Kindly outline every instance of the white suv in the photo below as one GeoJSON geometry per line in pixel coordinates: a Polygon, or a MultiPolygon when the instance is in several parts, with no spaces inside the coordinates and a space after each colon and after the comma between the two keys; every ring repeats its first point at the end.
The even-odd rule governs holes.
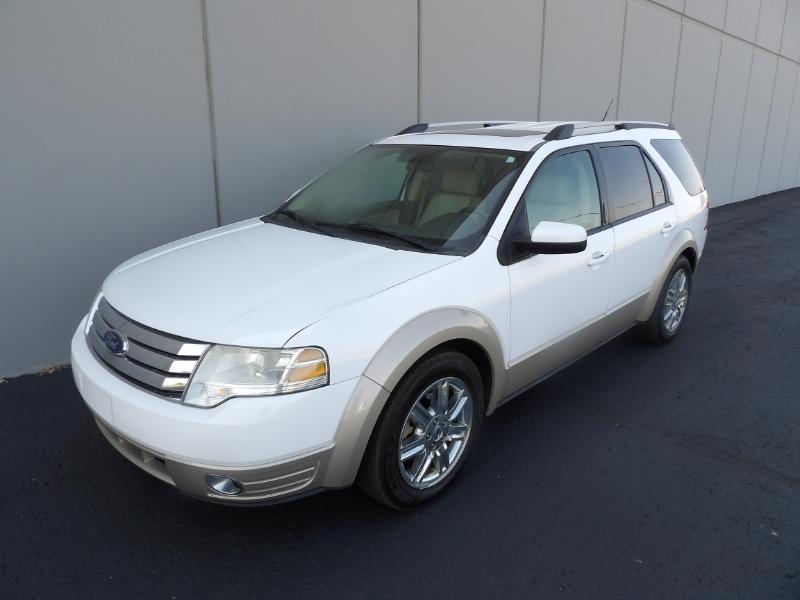
{"type": "Polygon", "coordinates": [[[392,508],[408,509],[438,494],[452,481],[475,447],[484,417],[534,384],[634,325],[653,342],[667,342],[679,332],[706,237],[708,196],[678,133],[664,123],[574,122],[418,124],[365,147],[303,188],[271,214],[196,235],[137,256],[112,271],[72,340],[72,365],[77,386],[109,442],[139,467],[191,496],[235,504],[266,503],[356,483],[392,508]]]}

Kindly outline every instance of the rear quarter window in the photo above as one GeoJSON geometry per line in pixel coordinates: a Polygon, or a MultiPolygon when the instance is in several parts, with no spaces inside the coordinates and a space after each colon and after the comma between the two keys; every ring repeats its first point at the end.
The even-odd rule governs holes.
{"type": "Polygon", "coordinates": [[[691,156],[685,147],[682,141],[678,139],[661,139],[659,140],[651,140],[651,144],[664,159],[677,176],[688,193],[693,196],[701,193],[704,189],[704,184],[697,168],[691,156]]]}

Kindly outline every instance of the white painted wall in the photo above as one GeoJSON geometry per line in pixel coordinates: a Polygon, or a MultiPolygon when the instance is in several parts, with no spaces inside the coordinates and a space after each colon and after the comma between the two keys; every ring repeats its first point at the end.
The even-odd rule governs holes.
{"type": "Polygon", "coordinates": [[[499,118],[541,119],[599,119],[611,101],[610,118],[670,120],[680,129],[704,174],[714,206],[800,185],[800,0],[342,0],[338,2],[243,0],[73,0],[6,0],[0,3],[0,312],[0,377],[66,360],[69,335],[106,273],[125,258],[161,243],[208,228],[266,212],[324,168],[361,145],[417,121],[499,118]]]}

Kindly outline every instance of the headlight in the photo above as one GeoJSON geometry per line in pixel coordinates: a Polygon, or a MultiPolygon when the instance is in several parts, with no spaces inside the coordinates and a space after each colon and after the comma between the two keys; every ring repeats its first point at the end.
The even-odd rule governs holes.
{"type": "Polygon", "coordinates": [[[249,348],[217,345],[210,348],[203,357],[185,395],[184,404],[206,408],[216,406],[232,397],[278,395],[320,387],[328,384],[328,366],[326,353],[320,348],[267,349],[249,348]]]}
{"type": "Polygon", "coordinates": [[[96,296],[91,306],[85,326],[84,334],[87,336],[92,325],[94,315],[98,309],[100,301],[102,298],[102,290],[96,296]]]}

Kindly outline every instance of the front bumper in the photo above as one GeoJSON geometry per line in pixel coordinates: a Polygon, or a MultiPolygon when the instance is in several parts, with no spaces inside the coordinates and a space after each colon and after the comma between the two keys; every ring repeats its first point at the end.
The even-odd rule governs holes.
{"type": "Polygon", "coordinates": [[[382,387],[363,376],[310,391],[265,398],[234,398],[215,408],[202,409],[171,402],[134,386],[113,373],[94,355],[84,335],[84,319],[73,337],[71,347],[73,375],[79,391],[95,417],[101,431],[117,450],[139,467],[187,494],[213,501],[232,503],[266,503],[313,492],[321,488],[345,487],[353,482],[370,433],[388,394],[382,387]],[[241,484],[242,492],[234,496],[219,494],[207,485],[205,477],[210,474],[231,477],[241,484]]]}
{"type": "Polygon", "coordinates": [[[163,453],[143,447],[131,441],[96,416],[97,425],[104,436],[122,455],[145,471],[165,482],[176,487],[185,494],[210,501],[234,504],[265,504],[318,491],[323,488],[321,484],[332,449],[323,450],[301,458],[295,458],[282,463],[246,469],[234,469],[216,466],[199,466],[176,460],[163,453]],[[229,477],[240,486],[241,492],[236,495],[226,495],[215,492],[206,482],[206,475],[229,477]]]}

